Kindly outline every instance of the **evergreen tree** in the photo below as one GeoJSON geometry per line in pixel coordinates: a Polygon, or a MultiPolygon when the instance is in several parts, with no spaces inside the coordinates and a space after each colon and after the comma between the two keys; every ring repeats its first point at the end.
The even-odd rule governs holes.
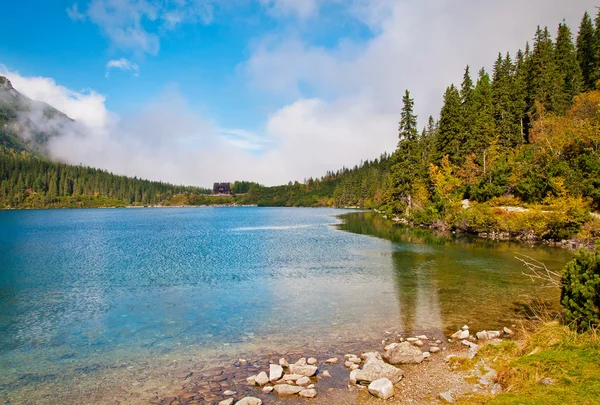
{"type": "Polygon", "coordinates": [[[467,64],[464,74],[460,92],[461,102],[462,127],[465,132],[464,136],[469,138],[474,122],[473,97],[474,84],[470,76],[470,69],[467,64]]]}
{"type": "Polygon", "coordinates": [[[471,138],[466,140],[466,144],[464,154],[477,153],[482,152],[487,148],[494,138],[496,134],[496,127],[494,119],[494,105],[491,79],[482,67],[479,73],[477,84],[474,91],[474,107],[476,114],[473,131],[471,138]]]}
{"type": "Polygon", "coordinates": [[[417,121],[417,116],[413,113],[414,107],[414,100],[410,96],[410,92],[406,89],[403,98],[403,106],[401,112],[401,119],[399,125],[399,136],[400,140],[415,140],[418,138],[417,121]]]}
{"type": "Polygon", "coordinates": [[[584,90],[591,90],[595,88],[598,61],[599,61],[598,51],[596,47],[596,33],[589,14],[585,12],[581,22],[577,39],[577,58],[581,71],[584,90]]]}
{"type": "Polygon", "coordinates": [[[463,140],[462,135],[462,128],[461,101],[459,92],[453,84],[445,91],[443,106],[440,115],[438,134],[437,147],[442,156],[447,154],[454,161],[458,161],[460,156],[460,151],[463,140]]]}
{"type": "Polygon", "coordinates": [[[539,109],[540,107],[549,112],[557,112],[558,102],[560,98],[562,78],[558,71],[555,55],[554,45],[547,27],[542,31],[539,26],[536,32],[531,60],[531,68],[528,82],[530,97],[529,113],[533,118],[540,113],[539,109]]]}
{"type": "Polygon", "coordinates": [[[578,94],[581,90],[582,84],[582,76],[580,67],[577,58],[577,54],[570,29],[564,22],[559,25],[556,43],[556,52],[557,74],[562,75],[562,87],[557,106],[557,113],[564,114],[572,104],[574,96],[578,94]]]}

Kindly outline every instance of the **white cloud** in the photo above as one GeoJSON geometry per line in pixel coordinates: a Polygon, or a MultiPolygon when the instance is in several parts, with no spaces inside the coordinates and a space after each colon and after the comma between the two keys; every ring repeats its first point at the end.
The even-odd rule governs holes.
{"type": "Polygon", "coordinates": [[[134,76],[139,76],[139,66],[135,63],[125,58],[119,58],[121,59],[109,60],[107,63],[106,68],[107,70],[105,76],[107,79],[109,76],[110,69],[118,69],[123,70],[132,71],[134,76]]]}
{"type": "Polygon", "coordinates": [[[159,52],[161,33],[166,30],[173,30],[179,25],[185,23],[210,23],[213,18],[213,0],[91,0],[84,12],[80,11],[77,3],[66,10],[72,20],[82,20],[86,19],[99,26],[114,46],[123,51],[129,51],[139,54],[155,55],[159,52]]]}
{"type": "Polygon", "coordinates": [[[301,19],[305,19],[315,14],[318,10],[318,5],[317,0],[260,0],[261,5],[267,9],[270,14],[277,17],[286,17],[290,16],[297,17],[301,19]]]}

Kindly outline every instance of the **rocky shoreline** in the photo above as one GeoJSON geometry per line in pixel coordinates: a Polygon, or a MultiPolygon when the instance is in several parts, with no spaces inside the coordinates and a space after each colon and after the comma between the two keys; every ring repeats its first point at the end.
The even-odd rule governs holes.
{"type": "Polygon", "coordinates": [[[479,331],[473,334],[466,325],[448,338],[439,331],[409,334],[390,331],[386,331],[384,339],[375,344],[376,348],[354,353],[324,353],[307,355],[301,351],[286,354],[268,353],[264,359],[239,359],[231,364],[197,372],[186,372],[179,376],[185,381],[181,389],[170,396],[153,398],[150,403],[158,405],[194,405],[198,404],[227,405],[296,404],[345,404],[354,403],[360,399],[361,403],[382,400],[395,401],[402,397],[402,403],[452,403],[460,396],[471,393],[486,393],[493,395],[501,392],[501,387],[496,381],[496,372],[481,359],[473,370],[456,370],[455,363],[461,359],[474,359],[480,347],[485,344],[497,344],[504,339],[514,337],[513,331],[506,327],[498,331],[479,331]]]}

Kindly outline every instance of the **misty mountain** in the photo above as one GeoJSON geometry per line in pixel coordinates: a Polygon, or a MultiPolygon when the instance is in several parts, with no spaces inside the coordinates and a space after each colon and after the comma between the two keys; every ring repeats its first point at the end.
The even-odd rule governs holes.
{"type": "Polygon", "coordinates": [[[73,126],[74,121],[65,114],[45,102],[33,100],[17,91],[6,77],[0,75],[0,144],[18,151],[26,150],[35,154],[46,155],[48,142],[52,137],[60,136],[67,128],[73,126]]]}

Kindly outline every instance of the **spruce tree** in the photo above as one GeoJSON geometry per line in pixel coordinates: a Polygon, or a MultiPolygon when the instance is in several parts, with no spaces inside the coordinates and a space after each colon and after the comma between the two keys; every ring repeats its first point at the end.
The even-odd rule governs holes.
{"type": "Polygon", "coordinates": [[[596,33],[589,14],[585,12],[581,22],[577,39],[577,58],[581,71],[583,82],[583,89],[587,91],[595,88],[596,75],[598,62],[599,58],[598,51],[595,46],[596,42],[596,33]]]}
{"type": "Polygon", "coordinates": [[[466,139],[470,136],[474,122],[473,100],[473,96],[474,84],[470,76],[470,69],[467,64],[464,74],[460,92],[461,102],[462,124],[462,128],[465,133],[464,135],[466,139]]]}
{"type": "Polygon", "coordinates": [[[459,92],[455,86],[451,85],[445,92],[443,106],[441,110],[438,131],[438,150],[442,156],[447,155],[455,162],[460,159],[460,150],[463,142],[462,133],[461,99],[459,92]]]}
{"type": "Polygon", "coordinates": [[[556,112],[561,91],[561,84],[562,78],[558,71],[556,62],[554,45],[547,27],[543,30],[538,26],[534,42],[534,47],[531,59],[531,68],[528,81],[529,91],[531,98],[529,108],[529,112],[530,116],[535,117],[539,114],[538,106],[542,106],[547,112],[556,112]]]}
{"type": "Polygon", "coordinates": [[[465,150],[464,153],[467,154],[475,153],[481,158],[483,157],[479,154],[487,148],[494,138],[496,134],[496,127],[494,117],[494,106],[492,86],[490,78],[483,68],[479,72],[477,84],[474,91],[474,108],[476,112],[473,133],[470,139],[466,140],[465,150]]]}
{"type": "Polygon", "coordinates": [[[564,114],[571,105],[574,97],[581,91],[582,81],[581,69],[577,60],[577,54],[570,29],[564,22],[559,25],[556,43],[556,53],[557,73],[562,77],[562,88],[559,97],[557,107],[557,113],[564,114]]]}
{"type": "Polygon", "coordinates": [[[401,112],[401,117],[399,125],[399,135],[400,141],[405,140],[416,140],[418,137],[417,120],[417,116],[413,113],[414,107],[414,100],[410,96],[410,92],[406,89],[403,98],[403,106],[401,112]]]}

